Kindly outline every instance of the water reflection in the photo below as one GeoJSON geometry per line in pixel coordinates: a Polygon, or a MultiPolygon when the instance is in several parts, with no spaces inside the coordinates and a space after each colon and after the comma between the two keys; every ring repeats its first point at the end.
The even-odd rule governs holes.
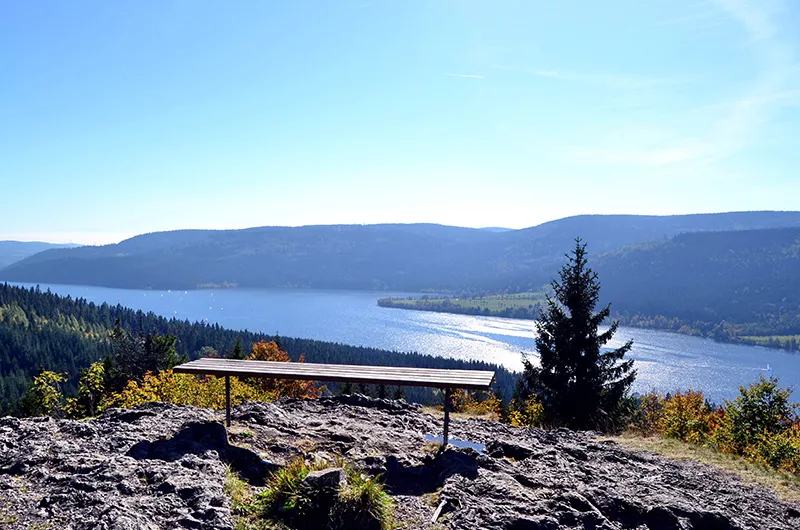
{"type": "MultiPolygon", "coordinates": [[[[458,448],[471,448],[481,454],[485,454],[485,444],[477,443],[450,437],[448,439],[448,443],[458,448]]],[[[443,440],[443,436],[435,436],[430,434],[426,434],[425,437],[426,442],[429,442],[441,444],[443,440]]]]}

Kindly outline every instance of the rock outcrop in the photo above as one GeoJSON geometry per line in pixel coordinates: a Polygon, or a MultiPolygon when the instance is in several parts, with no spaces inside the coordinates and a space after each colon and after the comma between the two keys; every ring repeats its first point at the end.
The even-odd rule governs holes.
{"type": "MultiPolygon", "coordinates": [[[[261,485],[275,468],[297,457],[334,459],[338,454],[362,467],[367,473],[381,474],[394,498],[399,521],[407,528],[530,529],[793,529],[800,528],[800,507],[781,502],[774,493],[709,467],[689,462],[676,462],[646,453],[626,450],[591,433],[518,429],[498,423],[478,420],[453,420],[450,436],[486,446],[484,450],[452,449],[435,455],[426,444],[425,434],[441,431],[441,421],[404,402],[349,396],[306,401],[284,400],[274,403],[248,403],[234,409],[230,437],[212,411],[154,403],[130,410],[113,410],[86,422],[45,419],[0,418],[0,527],[119,530],[184,528],[216,530],[233,528],[230,506],[223,489],[227,465],[253,486],[261,485]],[[436,523],[430,522],[435,512],[440,513],[436,523]]],[[[335,472],[328,472],[312,480],[335,480],[335,472]]]]}

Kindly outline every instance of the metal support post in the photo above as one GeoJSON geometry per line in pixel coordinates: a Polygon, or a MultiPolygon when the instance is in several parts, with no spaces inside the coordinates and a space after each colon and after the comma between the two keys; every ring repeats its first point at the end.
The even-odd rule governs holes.
{"type": "Polygon", "coordinates": [[[447,387],[445,390],[444,413],[444,428],[442,442],[442,450],[446,449],[448,444],[449,436],[449,422],[450,410],[451,392],[451,388],[447,387]]]}
{"type": "Polygon", "coordinates": [[[225,376],[226,412],[226,426],[230,428],[231,422],[231,395],[230,380],[230,376],[225,376]]]}

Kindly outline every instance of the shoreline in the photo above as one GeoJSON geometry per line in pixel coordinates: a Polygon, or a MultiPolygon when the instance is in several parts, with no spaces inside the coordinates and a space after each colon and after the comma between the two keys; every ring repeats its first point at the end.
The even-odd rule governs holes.
{"type": "MultiPolygon", "coordinates": [[[[437,303],[438,299],[429,305],[419,305],[420,299],[409,300],[401,299],[382,298],[377,300],[377,305],[383,308],[453,314],[534,321],[538,320],[529,314],[522,315],[516,314],[512,311],[504,312],[488,309],[484,310],[476,308],[437,303]]],[[[708,339],[721,344],[731,344],[760,347],[792,353],[800,353],[800,349],[794,348],[781,342],[782,338],[775,342],[769,342],[769,338],[780,337],[790,337],[777,335],[765,336],[761,341],[750,337],[760,337],[755,335],[749,335],[745,337],[736,337],[724,338],[705,335],[697,329],[684,326],[678,329],[664,327],[633,324],[629,321],[630,317],[615,317],[621,326],[636,329],[652,330],[673,333],[680,335],[708,339]]]]}

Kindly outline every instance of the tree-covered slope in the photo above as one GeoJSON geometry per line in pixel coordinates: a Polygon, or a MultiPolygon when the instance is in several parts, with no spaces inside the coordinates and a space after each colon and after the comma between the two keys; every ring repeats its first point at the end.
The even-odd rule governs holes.
{"type": "Polygon", "coordinates": [[[133,288],[191,289],[211,284],[250,287],[301,286],[305,287],[410,290],[503,290],[522,291],[539,286],[550,279],[578,235],[588,242],[594,254],[637,243],[666,238],[684,232],[800,226],[800,212],[741,212],[737,213],[672,216],[644,216],[624,215],[571,217],[520,230],[496,231],[425,224],[399,225],[353,225],[257,228],[221,231],[188,230],[140,235],[115,245],[46,251],[0,270],[0,280],[27,282],[79,284],[133,288]]]}
{"type": "Polygon", "coordinates": [[[0,241],[0,242],[0,269],[40,252],[52,249],[70,248],[76,245],[56,244],[40,242],[0,241]]]}
{"type": "MultiPolygon", "coordinates": [[[[16,404],[33,376],[43,369],[59,372],[67,372],[70,376],[70,385],[74,386],[79,370],[111,353],[109,334],[118,318],[123,329],[133,333],[150,333],[176,335],[178,353],[198,357],[205,346],[222,353],[231,351],[238,338],[248,352],[252,343],[277,338],[249,332],[229,330],[216,325],[163,318],[152,313],[145,313],[120,306],[100,305],[33,289],[27,289],[0,283],[0,415],[16,404]]],[[[299,338],[279,337],[280,346],[295,360],[303,354],[308,362],[495,370],[498,387],[509,397],[513,389],[514,376],[505,369],[485,363],[442,358],[414,353],[403,353],[299,338]]],[[[406,389],[410,399],[425,400],[431,392],[424,389],[406,389]]]]}
{"type": "MultiPolygon", "coordinates": [[[[723,321],[735,325],[741,334],[787,335],[800,333],[800,228],[681,234],[668,240],[628,247],[599,256],[593,262],[602,282],[604,299],[613,302],[613,308],[624,315],[650,317],[658,315],[678,319],[705,331],[723,321]]],[[[723,326],[716,332],[727,333],[723,326]]]]}

